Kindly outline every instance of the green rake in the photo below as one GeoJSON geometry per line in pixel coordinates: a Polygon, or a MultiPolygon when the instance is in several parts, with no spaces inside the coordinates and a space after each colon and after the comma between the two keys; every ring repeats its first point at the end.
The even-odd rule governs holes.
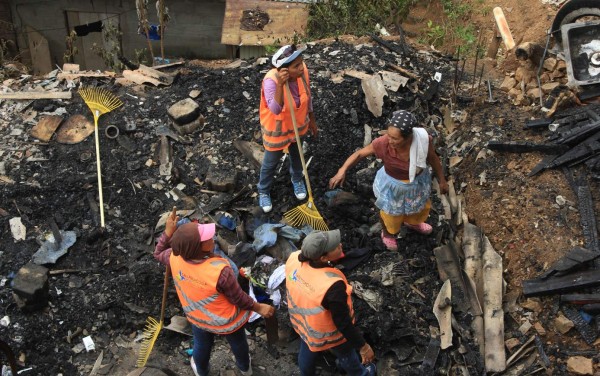
{"type": "Polygon", "coordinates": [[[100,116],[113,110],[119,107],[123,104],[122,101],[109,91],[101,88],[83,87],[78,90],[80,95],[90,109],[94,117],[95,129],[95,142],[97,169],[97,174],[99,194],[99,201],[101,221],[101,227],[105,228],[104,212],[102,186],[100,154],[98,130],[98,120],[100,116]]]}
{"type": "Polygon", "coordinates": [[[286,94],[288,101],[288,106],[290,109],[296,140],[297,147],[298,147],[303,169],[306,184],[308,193],[308,198],[307,202],[284,213],[284,217],[289,224],[294,227],[299,227],[308,224],[315,230],[326,231],[329,229],[323,218],[316,207],[313,197],[303,151],[294,112],[294,106],[293,99],[291,95],[288,82],[285,85],[286,94]]]}

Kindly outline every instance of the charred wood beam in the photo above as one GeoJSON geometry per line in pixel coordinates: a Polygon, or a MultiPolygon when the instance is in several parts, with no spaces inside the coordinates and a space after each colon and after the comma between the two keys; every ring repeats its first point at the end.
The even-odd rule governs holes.
{"type": "Polygon", "coordinates": [[[406,48],[404,44],[401,46],[397,46],[387,41],[386,41],[371,33],[367,34],[376,42],[378,43],[389,50],[393,52],[395,52],[401,55],[405,55],[407,53],[406,48]]]}
{"type": "Polygon", "coordinates": [[[563,118],[575,115],[582,113],[586,113],[588,111],[593,111],[597,113],[600,113],[600,104],[593,104],[589,105],[577,107],[574,107],[568,108],[555,114],[554,117],[558,119],[559,118],[563,118]]]}
{"type": "Polygon", "coordinates": [[[550,143],[546,144],[538,144],[530,142],[526,142],[510,141],[506,142],[496,141],[488,141],[487,148],[494,151],[509,152],[519,153],[538,152],[549,154],[557,154],[564,153],[569,150],[569,147],[565,145],[559,145],[550,143]]]}
{"type": "Polygon", "coordinates": [[[525,122],[524,129],[529,130],[547,129],[550,124],[552,123],[552,119],[541,118],[539,119],[529,120],[525,122]]]}
{"type": "Polygon", "coordinates": [[[559,277],[551,277],[547,279],[539,279],[539,278],[523,281],[523,294],[528,297],[533,296],[547,295],[572,291],[585,287],[595,286],[600,285],[600,273],[596,270],[588,270],[559,277]]]}
{"type": "Polygon", "coordinates": [[[590,345],[594,345],[593,344],[597,337],[597,333],[595,329],[585,321],[578,311],[568,306],[563,306],[561,309],[567,318],[572,321],[584,340],[590,345]]]}
{"type": "Polygon", "coordinates": [[[563,275],[567,272],[579,267],[581,268],[586,263],[599,257],[600,253],[579,247],[576,247],[570,251],[563,257],[553,264],[551,268],[537,278],[545,279],[553,275],[563,275]]]}
{"type": "Polygon", "coordinates": [[[434,369],[440,350],[440,339],[436,337],[435,338],[431,338],[422,363],[419,368],[426,374],[433,374],[434,369]]]}
{"type": "MultiPolygon", "coordinates": [[[[600,242],[598,239],[598,232],[596,222],[593,199],[591,193],[588,180],[583,176],[581,176],[576,179],[572,169],[563,167],[563,172],[570,186],[573,190],[577,197],[585,243],[587,248],[595,252],[600,252],[600,242]]],[[[596,259],[595,263],[596,267],[600,267],[600,259],[596,259]]]]}
{"type": "Polygon", "coordinates": [[[559,155],[549,155],[544,158],[532,169],[528,175],[530,177],[535,175],[541,171],[547,168],[558,156],[559,155]]]}
{"type": "Polygon", "coordinates": [[[550,162],[547,168],[554,168],[566,165],[573,166],[588,159],[596,154],[600,153],[600,142],[598,141],[600,138],[600,132],[599,132],[587,140],[576,146],[567,152],[550,162]]]}
{"type": "MultiPolygon", "coordinates": [[[[576,192],[577,196],[583,234],[585,240],[586,248],[593,250],[597,253],[600,252],[600,245],[596,220],[593,200],[587,179],[584,179],[577,188],[576,192]]],[[[600,260],[596,259],[595,263],[596,267],[600,267],[600,260]]]]}
{"type": "Polygon", "coordinates": [[[582,309],[586,312],[592,314],[600,314],[600,303],[594,303],[590,304],[586,304],[582,306],[582,309]]]}
{"type": "Polygon", "coordinates": [[[562,302],[568,302],[574,304],[595,304],[600,303],[600,294],[564,294],[566,295],[561,295],[560,300],[562,302]]]}
{"type": "Polygon", "coordinates": [[[580,127],[574,128],[562,134],[556,141],[556,143],[570,145],[574,145],[586,139],[591,136],[600,131],[600,122],[595,121],[589,124],[584,125],[580,127]]]}
{"type": "Polygon", "coordinates": [[[538,351],[539,356],[540,360],[545,368],[549,368],[551,364],[549,359],[544,350],[542,341],[538,335],[535,335],[535,344],[538,351]]]}

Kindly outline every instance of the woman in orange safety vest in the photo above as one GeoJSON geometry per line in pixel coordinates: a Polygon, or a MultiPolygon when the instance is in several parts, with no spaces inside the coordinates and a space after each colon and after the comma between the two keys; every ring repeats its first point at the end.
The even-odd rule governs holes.
{"type": "Polygon", "coordinates": [[[333,266],[332,262],[343,257],[339,229],[325,232],[313,232],[304,239],[301,250],[291,254],[287,260],[285,269],[289,316],[294,330],[299,334],[301,341],[298,362],[302,376],[315,375],[315,360],[319,352],[329,350],[337,357],[338,366],[343,368],[349,376],[371,376],[376,374],[373,351],[360,332],[354,325],[354,312],[351,298],[352,288],[341,271],[333,266]]]}
{"type": "Polygon", "coordinates": [[[301,55],[304,49],[297,49],[295,45],[287,45],[280,48],[273,56],[271,60],[273,68],[265,76],[261,85],[260,117],[261,129],[265,151],[258,184],[259,204],[265,213],[271,212],[272,206],[270,192],[278,162],[283,155],[284,149],[288,149],[290,160],[290,171],[292,184],[295,196],[299,200],[306,199],[307,193],[304,182],[301,162],[295,135],[289,103],[284,85],[288,82],[292,100],[296,106],[293,110],[297,125],[299,135],[303,136],[310,130],[313,135],[317,136],[317,128],[313,111],[312,100],[308,70],[301,55]]]}
{"type": "Polygon", "coordinates": [[[253,311],[267,318],[273,315],[274,309],[271,305],[257,303],[242,290],[227,260],[214,254],[215,244],[213,238],[215,234],[215,224],[200,224],[192,222],[177,227],[177,217],[174,212],[167,219],[165,230],[158,243],[154,255],[161,262],[170,263],[172,276],[180,302],[188,320],[192,325],[194,343],[193,354],[190,360],[193,371],[196,376],[205,376],[209,374],[209,361],[215,335],[223,335],[230,345],[238,367],[242,375],[252,375],[252,371],[248,345],[244,327],[253,311]]]}

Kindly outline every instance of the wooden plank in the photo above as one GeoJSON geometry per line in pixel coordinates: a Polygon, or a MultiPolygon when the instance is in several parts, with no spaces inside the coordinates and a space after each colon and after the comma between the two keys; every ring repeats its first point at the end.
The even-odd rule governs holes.
{"type": "Polygon", "coordinates": [[[234,147],[239,151],[256,167],[260,168],[264,157],[264,150],[262,146],[254,142],[245,141],[241,140],[235,140],[233,143],[234,147]]]}
{"type": "Polygon", "coordinates": [[[27,25],[26,30],[27,30],[28,44],[33,66],[33,71],[34,75],[42,75],[48,73],[53,70],[52,62],[48,43],[47,39],[33,28],[27,25]]]}
{"type": "Polygon", "coordinates": [[[153,66],[152,68],[156,70],[161,69],[177,66],[183,65],[186,62],[184,61],[180,61],[176,62],[153,66]]]}
{"type": "Polygon", "coordinates": [[[294,32],[301,34],[306,28],[308,17],[308,4],[283,2],[240,0],[227,0],[226,3],[221,40],[221,44],[232,45],[247,45],[254,46],[291,43],[294,32]],[[244,10],[259,9],[269,14],[270,21],[263,30],[251,31],[241,30],[241,21],[244,10]]]}
{"type": "Polygon", "coordinates": [[[80,71],[80,66],[81,65],[77,64],[64,63],[62,69],[63,72],[74,73],[76,73],[80,71]]]}
{"type": "Polygon", "coordinates": [[[535,279],[523,281],[523,293],[526,297],[535,296],[546,295],[564,292],[576,290],[586,287],[590,287],[600,285],[600,273],[596,270],[588,270],[577,273],[574,273],[559,277],[552,277],[545,280],[535,279]]]}
{"type": "Polygon", "coordinates": [[[452,338],[453,336],[451,322],[452,317],[451,292],[451,283],[449,279],[444,282],[444,283],[438,294],[434,303],[433,312],[437,319],[440,329],[440,346],[442,350],[446,349],[452,345],[452,338]]]}
{"type": "Polygon", "coordinates": [[[485,367],[488,372],[503,372],[506,368],[506,357],[504,343],[504,313],[502,304],[503,298],[502,258],[496,252],[486,236],[483,236],[483,265],[484,269],[483,276],[483,286],[484,290],[483,301],[485,352],[485,367]]]}
{"type": "Polygon", "coordinates": [[[47,142],[52,138],[52,136],[60,124],[63,120],[62,116],[52,115],[43,115],[40,119],[36,125],[32,128],[30,132],[31,136],[36,138],[42,141],[47,142]]]}
{"type": "Polygon", "coordinates": [[[44,92],[30,91],[28,92],[0,93],[0,99],[12,99],[23,100],[46,99],[72,99],[72,92],[44,92]]]}
{"type": "Polygon", "coordinates": [[[79,78],[84,77],[109,78],[114,77],[116,74],[113,72],[107,72],[101,73],[92,71],[76,72],[70,73],[72,72],[64,72],[58,73],[57,78],[60,81],[65,80],[72,81],[79,78]]]}

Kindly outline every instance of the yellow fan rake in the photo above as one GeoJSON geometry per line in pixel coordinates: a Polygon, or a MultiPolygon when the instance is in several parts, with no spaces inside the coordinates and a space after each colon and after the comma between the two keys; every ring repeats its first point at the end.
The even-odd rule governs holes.
{"type": "Polygon", "coordinates": [[[101,168],[98,129],[98,120],[100,116],[113,110],[119,107],[123,104],[122,101],[109,91],[101,88],[81,87],[78,92],[85,102],[93,114],[95,127],[95,142],[97,169],[97,174],[99,194],[99,201],[101,221],[101,228],[105,227],[102,189],[101,168]]]}

